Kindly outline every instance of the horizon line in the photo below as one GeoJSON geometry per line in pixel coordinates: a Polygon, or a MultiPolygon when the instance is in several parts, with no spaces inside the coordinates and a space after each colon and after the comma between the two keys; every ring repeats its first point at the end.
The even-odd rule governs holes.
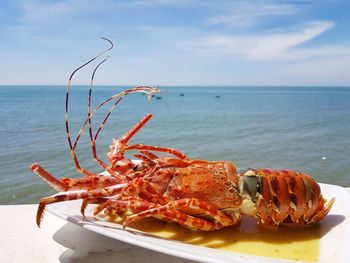
{"type": "MultiPolygon", "coordinates": [[[[326,85],[312,85],[306,84],[302,85],[298,84],[297,85],[283,84],[263,84],[257,85],[241,84],[223,85],[207,84],[209,85],[191,84],[177,84],[155,85],[143,84],[139,85],[125,84],[98,84],[93,87],[133,87],[149,85],[147,86],[171,87],[215,87],[236,88],[245,87],[249,88],[260,87],[302,87],[308,88],[317,87],[332,88],[330,87],[339,88],[350,88],[350,85],[324,84],[326,85]]],[[[39,87],[48,86],[57,87],[68,86],[65,84],[0,84],[0,88],[4,87],[13,86],[20,87],[18,86],[27,87],[25,86],[31,87],[35,86],[39,87]]],[[[88,84],[75,84],[71,87],[86,87],[91,86],[88,84]]]]}

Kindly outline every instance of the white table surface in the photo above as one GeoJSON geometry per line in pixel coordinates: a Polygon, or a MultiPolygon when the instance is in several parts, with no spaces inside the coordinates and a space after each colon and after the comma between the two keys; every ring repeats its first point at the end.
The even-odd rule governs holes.
{"type": "MultiPolygon", "coordinates": [[[[92,232],[83,228],[67,222],[47,212],[45,215],[45,219],[40,229],[36,226],[35,219],[37,205],[0,205],[0,262],[6,263],[10,262],[94,262],[104,263],[105,262],[111,262],[115,263],[120,262],[126,263],[133,262],[158,262],[177,263],[181,262],[188,263],[192,261],[182,259],[127,244],[92,232]]],[[[350,192],[350,188],[346,189],[350,192]]]]}
{"type": "Polygon", "coordinates": [[[100,262],[98,263],[111,262],[116,263],[121,262],[125,263],[134,262],[158,262],[177,263],[182,262],[189,263],[190,261],[159,253],[142,248],[130,245],[92,232],[83,228],[67,222],[47,212],[45,214],[44,221],[40,229],[36,225],[35,220],[37,205],[0,205],[0,263],[15,262],[35,262],[39,263],[44,262],[100,262]]]}

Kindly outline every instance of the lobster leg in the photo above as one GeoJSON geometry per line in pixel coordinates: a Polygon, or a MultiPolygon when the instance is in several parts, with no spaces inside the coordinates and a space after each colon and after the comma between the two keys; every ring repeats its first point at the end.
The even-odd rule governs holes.
{"type": "Polygon", "coordinates": [[[150,120],[153,116],[151,114],[147,114],[140,120],[124,135],[118,139],[113,141],[112,145],[110,146],[110,150],[107,154],[108,159],[111,165],[113,170],[117,171],[122,173],[126,171],[123,170],[128,170],[131,168],[133,168],[134,164],[129,160],[124,157],[124,153],[127,146],[128,141],[150,120]]]}
{"type": "Polygon", "coordinates": [[[147,114],[142,118],[125,134],[117,140],[115,145],[114,146],[114,151],[115,149],[114,155],[122,154],[123,155],[126,148],[127,148],[127,144],[132,138],[134,136],[139,132],[139,130],[143,128],[146,124],[153,116],[152,114],[147,114]]]}
{"type": "Polygon", "coordinates": [[[82,203],[80,211],[83,216],[84,219],[85,217],[85,211],[89,203],[90,204],[101,204],[106,202],[110,199],[108,199],[104,197],[98,197],[100,198],[87,199],[83,199],[83,203],[82,203]]]}
{"type": "Polygon", "coordinates": [[[30,167],[31,170],[36,174],[43,180],[56,190],[59,191],[64,191],[68,190],[68,184],[62,180],[59,180],[52,175],[47,171],[41,167],[38,163],[33,163],[30,167]]]}
{"type": "MultiPolygon", "coordinates": [[[[123,200],[113,199],[109,199],[106,203],[101,205],[96,208],[94,213],[95,215],[102,211],[103,209],[107,209],[107,214],[112,215],[115,213],[119,214],[121,212],[128,210],[134,213],[141,211],[150,210],[155,208],[155,205],[139,198],[132,196],[127,197],[119,197],[123,200]]],[[[160,219],[160,220],[173,221],[185,226],[190,229],[197,230],[197,229],[210,231],[209,230],[221,229],[222,225],[215,222],[211,222],[206,220],[187,215],[179,211],[167,211],[161,214],[154,215],[154,217],[160,219]]],[[[123,228],[127,226],[128,222],[124,221],[123,228]]]]}
{"type": "Polygon", "coordinates": [[[156,146],[145,145],[141,144],[137,144],[133,145],[127,146],[125,150],[132,150],[149,151],[153,151],[167,153],[175,156],[181,159],[188,159],[188,157],[184,154],[177,150],[172,148],[164,148],[156,146]]]}
{"type": "Polygon", "coordinates": [[[140,151],[141,153],[146,156],[150,159],[152,160],[160,158],[157,156],[157,155],[149,151],[141,150],[140,151]]]}
{"type": "Polygon", "coordinates": [[[236,224],[240,219],[240,215],[238,214],[231,217],[228,216],[211,205],[203,201],[193,198],[185,198],[171,202],[166,205],[141,212],[137,214],[129,216],[126,218],[123,225],[125,226],[135,221],[148,217],[155,216],[153,217],[161,216],[165,216],[171,219],[176,219],[177,214],[176,213],[171,216],[167,213],[178,212],[179,209],[189,208],[200,213],[204,213],[214,219],[218,223],[214,225],[211,224],[212,222],[201,219],[199,219],[207,222],[202,225],[198,224],[197,218],[195,218],[189,215],[185,214],[185,218],[181,220],[176,220],[179,224],[184,225],[188,227],[203,230],[208,230],[212,230],[212,227],[218,228],[222,227],[236,224]],[[211,227],[209,229],[208,228],[208,223],[211,227]],[[175,218],[171,217],[175,215],[175,218]]]}
{"type": "MultiPolygon", "coordinates": [[[[130,160],[125,159],[124,154],[125,151],[133,150],[137,150],[147,152],[151,151],[162,152],[170,154],[175,156],[182,160],[186,160],[189,158],[182,153],[172,148],[165,148],[153,146],[138,144],[127,146],[128,142],[132,139],[132,137],[154,116],[150,114],[147,114],[123,136],[117,140],[114,140],[113,143],[110,147],[110,151],[107,155],[110,163],[114,171],[124,172],[133,168],[133,164],[130,160]]],[[[152,155],[153,159],[156,155],[152,155]]]]}
{"type": "Polygon", "coordinates": [[[126,196],[138,196],[142,195],[142,198],[146,198],[145,199],[150,201],[150,202],[163,205],[167,204],[167,202],[163,196],[157,192],[153,186],[147,181],[142,178],[138,178],[129,183],[131,184],[129,184],[123,191],[121,195],[126,196]]]}
{"type": "Polygon", "coordinates": [[[64,177],[60,179],[57,179],[37,163],[31,165],[30,169],[36,174],[43,180],[56,190],[58,191],[81,190],[85,190],[102,189],[102,188],[117,184],[124,183],[125,181],[120,180],[117,178],[108,176],[98,175],[95,174],[92,176],[77,179],[69,178],[64,177]]]}
{"type": "Polygon", "coordinates": [[[124,212],[125,210],[129,210],[135,213],[145,210],[147,210],[156,207],[156,205],[149,202],[141,198],[134,196],[122,196],[120,195],[118,196],[110,199],[104,203],[96,207],[94,211],[94,215],[96,215],[102,211],[102,210],[106,209],[106,214],[120,214],[120,212],[124,212]]]}
{"type": "Polygon", "coordinates": [[[37,211],[36,222],[37,224],[40,228],[40,226],[45,209],[46,205],[47,205],[59,202],[75,200],[82,199],[92,199],[104,197],[109,197],[117,194],[120,193],[127,184],[120,184],[118,185],[90,191],[60,193],[55,195],[40,199],[39,206],[37,211]]]}
{"type": "Polygon", "coordinates": [[[128,184],[123,190],[121,194],[108,200],[107,202],[100,205],[95,209],[95,214],[99,213],[104,209],[110,207],[117,209],[119,201],[139,201],[146,202],[153,205],[152,209],[157,203],[162,205],[167,204],[167,202],[162,195],[159,194],[150,183],[145,180],[141,178],[137,178],[128,184]]]}
{"type": "MultiPolygon", "coordinates": [[[[223,226],[220,224],[216,222],[212,222],[207,220],[188,215],[179,211],[167,211],[162,214],[160,214],[154,215],[154,217],[160,220],[171,221],[175,222],[181,225],[186,227],[191,230],[196,230],[209,231],[221,229],[223,226]]],[[[125,221],[124,220],[123,227],[125,229],[129,223],[125,221]]]]}
{"type": "Polygon", "coordinates": [[[140,154],[134,154],[134,158],[135,157],[141,160],[148,165],[152,164],[153,161],[147,156],[140,154]]]}

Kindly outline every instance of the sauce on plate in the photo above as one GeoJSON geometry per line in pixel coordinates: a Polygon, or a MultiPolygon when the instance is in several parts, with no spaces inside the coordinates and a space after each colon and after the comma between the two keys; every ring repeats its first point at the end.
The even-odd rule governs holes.
{"type": "MultiPolygon", "coordinates": [[[[139,230],[146,233],[168,239],[179,241],[190,244],[229,251],[253,255],[300,261],[318,261],[319,255],[320,240],[323,231],[321,226],[318,224],[312,226],[300,227],[282,227],[278,229],[266,229],[258,226],[253,218],[243,217],[240,224],[236,226],[227,227],[217,231],[205,232],[207,231],[192,231],[182,227],[174,223],[170,223],[151,218],[145,219],[130,225],[131,228],[139,230]]],[[[110,218],[110,221],[120,223],[122,222],[122,218],[110,218]]]]}

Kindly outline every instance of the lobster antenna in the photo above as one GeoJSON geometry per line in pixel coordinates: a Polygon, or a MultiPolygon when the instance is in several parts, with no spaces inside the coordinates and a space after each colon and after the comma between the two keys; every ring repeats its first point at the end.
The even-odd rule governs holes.
{"type": "Polygon", "coordinates": [[[89,122],[90,138],[92,138],[91,123],[91,117],[89,116],[92,116],[91,111],[91,99],[93,82],[96,70],[98,69],[98,67],[111,57],[108,56],[96,66],[94,70],[91,78],[89,91],[88,100],[88,113],[87,118],[84,123],[80,129],[76,138],[74,142],[73,149],[74,151],[80,138],[88,122],[89,122]]]}
{"type": "MultiPolygon", "coordinates": [[[[110,102],[114,100],[116,100],[116,101],[112,106],[110,110],[104,120],[101,124],[98,131],[96,133],[94,137],[94,140],[96,140],[100,131],[119,102],[128,94],[137,92],[146,94],[149,98],[153,96],[151,95],[155,93],[162,92],[158,89],[150,86],[137,86],[137,87],[117,93],[106,99],[92,111],[90,109],[90,114],[86,120],[84,122],[79,132],[80,133],[82,133],[84,129],[85,130],[87,123],[88,125],[89,118],[92,118],[95,113],[101,108],[106,105],[110,102]]],[[[75,143],[73,147],[73,151],[77,145],[77,143],[75,143]]]]}
{"type": "Polygon", "coordinates": [[[96,141],[99,134],[101,130],[104,126],[113,111],[119,103],[126,95],[130,93],[134,93],[138,92],[147,94],[149,97],[152,94],[159,92],[159,90],[154,88],[150,86],[139,86],[134,88],[120,92],[108,98],[93,110],[91,112],[91,104],[90,109],[87,118],[83,124],[79,132],[73,147],[72,154],[73,154],[74,162],[78,171],[91,176],[92,173],[80,167],[79,162],[77,158],[75,153],[75,149],[80,138],[87,125],[91,119],[94,114],[101,108],[106,105],[113,100],[117,100],[113,104],[108,113],[103,120],[94,136],[92,130],[93,129],[89,125],[90,133],[90,138],[91,148],[94,160],[103,168],[112,175],[115,174],[113,170],[110,169],[102,160],[98,158],[96,148],[96,141]]]}
{"type": "Polygon", "coordinates": [[[113,44],[109,39],[102,37],[100,38],[106,41],[110,44],[110,47],[109,47],[101,52],[91,59],[74,70],[70,76],[67,84],[66,93],[65,118],[65,122],[67,138],[68,142],[71,152],[71,154],[74,160],[75,165],[78,171],[87,174],[91,174],[91,172],[85,170],[80,167],[77,157],[74,151],[74,149],[71,138],[69,128],[69,123],[68,118],[69,106],[68,108],[69,102],[69,95],[71,86],[71,82],[75,73],[101,56],[112,49],[114,45],[113,44]]]}
{"type": "MultiPolygon", "coordinates": [[[[90,84],[88,99],[88,113],[87,118],[80,129],[74,142],[72,152],[74,160],[79,171],[80,170],[84,170],[83,173],[90,172],[80,167],[79,162],[77,158],[75,153],[75,149],[81,136],[85,129],[88,123],[89,131],[91,148],[94,160],[103,168],[111,174],[114,174],[113,170],[112,170],[98,157],[96,149],[96,141],[99,133],[111,114],[114,109],[121,100],[126,95],[130,92],[135,92],[135,91],[147,93],[155,93],[156,91],[155,89],[149,86],[140,86],[130,90],[111,97],[106,100],[95,109],[91,112],[91,105],[92,89],[94,81],[95,75],[100,66],[111,57],[107,56],[96,66],[92,74],[90,84]],[[94,113],[101,107],[113,99],[117,99],[110,110],[100,126],[95,135],[93,135],[91,119],[94,113]]],[[[159,85],[157,90],[159,90],[159,85]]]]}
{"type": "Polygon", "coordinates": [[[108,56],[101,62],[96,66],[93,72],[91,79],[89,92],[88,101],[88,118],[89,128],[90,138],[91,142],[93,140],[92,131],[91,116],[90,118],[91,110],[91,100],[92,90],[95,74],[97,70],[105,61],[109,59],[109,56],[108,56]]]}
{"type": "Polygon", "coordinates": [[[92,127],[91,118],[91,100],[92,90],[95,74],[97,70],[105,61],[109,59],[109,57],[107,57],[97,65],[94,70],[91,79],[89,92],[88,101],[88,117],[87,115],[89,129],[90,141],[92,152],[94,159],[94,160],[110,173],[113,172],[108,170],[108,166],[100,159],[98,158],[96,150],[96,142],[94,138],[93,137],[92,127]]]}

